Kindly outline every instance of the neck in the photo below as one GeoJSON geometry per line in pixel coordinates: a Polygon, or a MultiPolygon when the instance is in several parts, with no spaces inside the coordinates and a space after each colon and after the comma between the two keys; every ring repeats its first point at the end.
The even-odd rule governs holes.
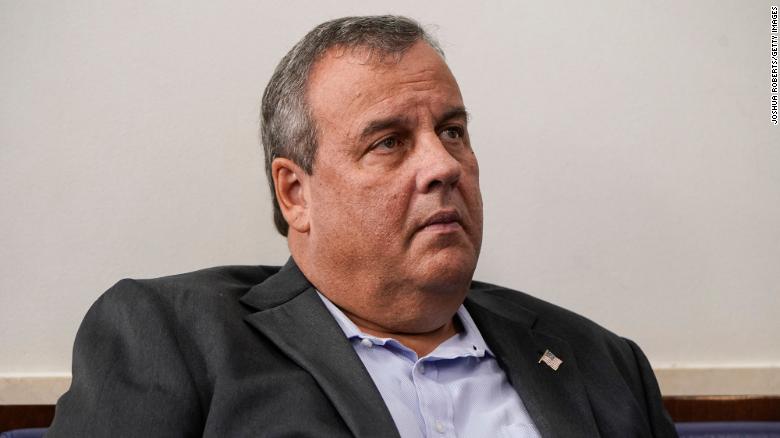
{"type": "Polygon", "coordinates": [[[431,352],[442,343],[456,334],[461,330],[458,318],[454,316],[445,324],[431,331],[419,333],[412,333],[395,331],[377,325],[345,310],[341,309],[344,314],[363,332],[381,338],[393,338],[416,353],[418,357],[423,357],[431,352]]]}
{"type": "Polygon", "coordinates": [[[457,333],[457,328],[453,321],[455,314],[468,293],[470,282],[470,272],[457,277],[444,278],[438,273],[430,276],[402,277],[395,265],[389,264],[385,266],[374,262],[368,263],[352,260],[350,264],[332,260],[326,256],[313,256],[306,251],[307,246],[297,238],[288,238],[291,253],[300,270],[313,285],[364,332],[375,336],[395,339],[422,356],[428,354],[440,344],[457,333]]]}

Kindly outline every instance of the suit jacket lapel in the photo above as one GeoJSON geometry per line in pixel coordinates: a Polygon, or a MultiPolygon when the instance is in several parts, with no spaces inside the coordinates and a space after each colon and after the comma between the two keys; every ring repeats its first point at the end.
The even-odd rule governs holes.
{"type": "Polygon", "coordinates": [[[511,301],[495,296],[488,299],[472,294],[464,303],[487,343],[508,375],[510,381],[519,394],[542,436],[546,437],[599,436],[585,388],[572,351],[566,342],[542,331],[533,329],[536,315],[511,301]],[[548,349],[563,361],[557,371],[538,360],[548,349]]]}
{"type": "Polygon", "coordinates": [[[244,319],[273,342],[295,362],[311,374],[339,412],[354,436],[389,437],[398,438],[398,433],[391,416],[376,386],[339,326],[325,307],[315,290],[291,259],[280,272],[253,288],[242,298],[242,302],[259,310],[244,319]]]}

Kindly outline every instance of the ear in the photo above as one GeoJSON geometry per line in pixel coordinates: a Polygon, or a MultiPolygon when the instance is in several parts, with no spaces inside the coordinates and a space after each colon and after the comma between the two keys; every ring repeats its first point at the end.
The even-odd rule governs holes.
{"type": "Polygon", "coordinates": [[[300,167],[292,161],[286,158],[275,158],[272,163],[272,174],[276,196],[281,211],[290,228],[300,233],[307,233],[310,227],[309,214],[308,193],[309,175],[300,167]]]}

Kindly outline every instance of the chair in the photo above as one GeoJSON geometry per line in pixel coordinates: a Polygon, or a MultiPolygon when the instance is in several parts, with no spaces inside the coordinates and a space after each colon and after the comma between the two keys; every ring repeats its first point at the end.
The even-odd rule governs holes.
{"type": "Polygon", "coordinates": [[[17,429],[4,432],[0,433],[0,438],[42,438],[47,430],[47,428],[29,428],[25,429],[17,429]]]}

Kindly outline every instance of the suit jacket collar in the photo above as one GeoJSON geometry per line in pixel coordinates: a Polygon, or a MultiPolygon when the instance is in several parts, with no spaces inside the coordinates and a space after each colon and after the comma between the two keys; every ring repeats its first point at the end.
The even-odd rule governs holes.
{"type": "MultiPolygon", "coordinates": [[[[391,415],[373,381],[351,345],[316,293],[314,288],[291,258],[280,271],[254,287],[240,301],[258,310],[244,319],[272,341],[294,361],[312,375],[335,406],[354,436],[399,437],[391,415]]],[[[541,434],[546,437],[598,436],[597,427],[591,411],[585,388],[571,348],[566,342],[540,329],[535,329],[537,314],[496,293],[472,291],[464,304],[525,405],[541,434]],[[557,371],[538,361],[545,350],[549,350],[564,361],[557,371]]]]}
{"type": "Polygon", "coordinates": [[[542,436],[546,437],[599,436],[597,425],[594,418],[583,381],[572,350],[568,343],[542,329],[535,328],[538,316],[533,312],[506,298],[507,291],[495,293],[472,291],[464,303],[486,341],[492,349],[514,388],[519,394],[542,436]],[[564,361],[557,370],[553,370],[548,364],[538,362],[547,349],[564,361]]]}
{"type": "Polygon", "coordinates": [[[243,318],[251,325],[261,332],[303,369],[310,373],[336,408],[354,436],[400,438],[393,419],[372,379],[339,326],[328,311],[312,286],[291,258],[279,272],[253,288],[241,298],[241,302],[258,310],[243,318]]]}

